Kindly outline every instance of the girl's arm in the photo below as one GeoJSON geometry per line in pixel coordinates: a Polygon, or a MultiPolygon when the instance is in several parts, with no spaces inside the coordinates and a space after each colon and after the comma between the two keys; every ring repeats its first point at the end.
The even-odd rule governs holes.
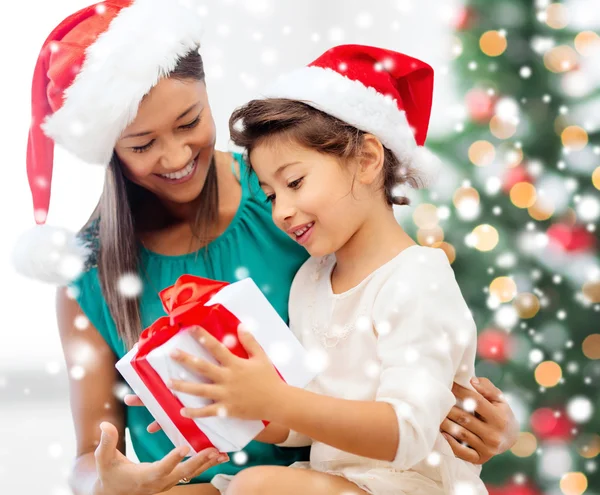
{"type": "Polygon", "coordinates": [[[271,415],[270,420],[282,424],[315,440],[356,455],[393,462],[397,451],[399,438],[398,423],[393,407],[386,402],[345,400],[321,395],[283,384],[277,394],[279,401],[270,407],[271,415]]]}
{"type": "Polygon", "coordinates": [[[271,422],[268,426],[255,437],[254,440],[265,443],[274,444],[279,444],[284,442],[288,437],[290,430],[289,428],[276,423],[271,422]]]}

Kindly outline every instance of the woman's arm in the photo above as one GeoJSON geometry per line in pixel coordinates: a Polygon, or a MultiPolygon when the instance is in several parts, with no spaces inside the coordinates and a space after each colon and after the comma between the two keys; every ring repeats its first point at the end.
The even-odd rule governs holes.
{"type": "Polygon", "coordinates": [[[125,457],[125,422],[124,406],[116,397],[114,389],[119,380],[115,367],[116,357],[98,331],[90,323],[83,331],[75,327],[76,318],[85,316],[76,301],[68,297],[66,289],[62,288],[57,291],[57,317],[61,341],[67,369],[79,366],[84,370],[75,377],[69,372],[70,399],[76,437],[76,458],[69,480],[74,495],[152,495],[172,489],[181,478],[191,478],[223,461],[219,459],[215,449],[207,449],[181,462],[188,449],[175,449],[163,458],[152,463],[134,463],[125,457]]]}
{"type": "Polygon", "coordinates": [[[65,288],[60,288],[57,293],[56,306],[59,331],[64,357],[69,371],[75,366],[80,366],[84,372],[82,378],[73,378],[73,374],[69,372],[70,402],[76,437],[76,459],[69,481],[75,495],[91,495],[98,478],[94,456],[94,452],[99,443],[101,432],[99,426],[104,421],[112,423],[116,427],[119,439],[116,449],[125,454],[125,443],[124,406],[116,399],[114,388],[117,382],[117,372],[115,368],[116,357],[98,331],[90,324],[83,330],[79,330],[75,325],[76,318],[85,316],[76,301],[70,298],[65,288]]]}

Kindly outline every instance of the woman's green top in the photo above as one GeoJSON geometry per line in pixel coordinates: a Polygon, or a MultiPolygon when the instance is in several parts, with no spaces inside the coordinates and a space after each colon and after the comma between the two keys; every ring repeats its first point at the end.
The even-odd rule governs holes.
{"type": "MultiPolygon", "coordinates": [[[[254,280],[284,320],[288,322],[288,299],[291,283],[296,272],[308,256],[306,251],[277,228],[272,221],[270,208],[254,174],[249,174],[241,155],[234,154],[234,158],[240,165],[241,200],[237,213],[224,233],[199,252],[175,256],[162,255],[150,251],[140,245],[140,278],[144,282],[140,303],[141,321],[144,329],[165,314],[157,292],[174,284],[178,277],[186,273],[222,281],[232,282],[249,276],[254,280]]],[[[101,292],[96,260],[99,247],[98,236],[98,220],[80,234],[92,246],[92,252],[85,271],[73,284],[77,300],[86,316],[107,342],[119,359],[128,351],[123,341],[119,338],[114,321],[101,292]]],[[[308,460],[309,448],[284,448],[254,441],[244,448],[248,461],[243,465],[237,465],[232,461],[219,465],[194,478],[193,482],[209,482],[217,473],[234,474],[247,467],[259,465],[288,465],[296,461],[308,460]]],[[[140,461],[149,462],[160,460],[174,447],[163,432],[149,434],[145,428],[154,420],[145,407],[126,407],[126,425],[129,430],[135,452],[140,461]]]]}

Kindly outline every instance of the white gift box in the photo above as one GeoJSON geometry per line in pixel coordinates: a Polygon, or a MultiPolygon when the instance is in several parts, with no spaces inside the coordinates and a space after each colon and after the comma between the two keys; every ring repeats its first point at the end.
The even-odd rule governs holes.
{"type": "MultiPolygon", "coordinates": [[[[306,351],[256,285],[252,279],[248,278],[224,287],[204,305],[211,306],[219,303],[235,316],[254,337],[267,353],[283,379],[290,385],[303,388],[317,375],[310,367],[306,351]]],[[[215,363],[217,362],[187,330],[182,330],[164,344],[148,353],[146,360],[165,383],[170,379],[200,382],[207,382],[203,378],[189,371],[170,358],[170,353],[176,349],[180,349],[199,358],[215,363]]],[[[233,452],[241,450],[265,428],[263,422],[216,416],[214,417],[193,419],[195,423],[217,449],[222,452],[233,452]]],[[[131,362],[137,353],[137,345],[115,365],[118,370],[141,400],[175,446],[188,446],[191,453],[195,451],[184,435],[180,432],[138,375],[131,362]]],[[[211,401],[204,398],[178,392],[173,392],[182,404],[187,407],[198,408],[208,405],[211,401]]]]}

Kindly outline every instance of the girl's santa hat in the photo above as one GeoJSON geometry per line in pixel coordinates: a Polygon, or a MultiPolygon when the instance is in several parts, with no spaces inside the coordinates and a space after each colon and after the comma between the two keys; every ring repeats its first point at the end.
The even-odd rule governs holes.
{"type": "Polygon", "coordinates": [[[429,151],[423,147],[426,139],[432,105],[433,87],[433,69],[424,62],[401,53],[381,48],[359,45],[341,45],[330,49],[306,67],[291,72],[281,77],[263,92],[264,97],[298,100],[376,136],[384,146],[394,153],[402,165],[408,167],[415,173],[424,187],[432,184],[439,166],[439,160],[429,151]]]}
{"type": "Polygon", "coordinates": [[[85,162],[92,164],[107,165],[112,157],[114,146],[122,132],[135,118],[141,100],[160,79],[172,71],[180,58],[199,47],[202,31],[201,12],[198,0],[108,0],[85,8],[66,18],[54,29],[43,44],[34,71],[32,87],[32,117],[27,150],[27,173],[33,199],[34,217],[38,227],[24,234],[15,247],[14,261],[18,271],[27,276],[58,284],[67,283],[80,273],[87,251],[68,231],[45,226],[50,200],[54,144],[58,144],[85,162]]]}

